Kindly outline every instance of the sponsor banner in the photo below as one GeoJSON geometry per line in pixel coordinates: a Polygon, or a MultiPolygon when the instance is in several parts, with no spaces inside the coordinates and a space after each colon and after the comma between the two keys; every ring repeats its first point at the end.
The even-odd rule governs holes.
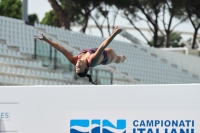
{"type": "Polygon", "coordinates": [[[199,111],[69,111],[67,112],[66,113],[66,133],[199,133],[200,131],[199,129],[200,125],[200,118],[199,111]]]}

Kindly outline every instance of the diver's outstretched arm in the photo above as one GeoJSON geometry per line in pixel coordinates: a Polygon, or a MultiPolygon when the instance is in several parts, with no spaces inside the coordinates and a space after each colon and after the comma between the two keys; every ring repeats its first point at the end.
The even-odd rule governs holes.
{"type": "Polygon", "coordinates": [[[111,36],[110,36],[100,45],[95,53],[91,55],[91,64],[94,64],[95,65],[98,61],[104,50],[111,42],[115,37],[116,35],[122,32],[122,29],[121,29],[117,27],[115,27],[114,31],[111,36]]]}
{"type": "Polygon", "coordinates": [[[70,52],[61,45],[48,39],[42,34],[42,36],[40,37],[34,37],[36,38],[47,42],[48,43],[63,54],[73,65],[75,65],[77,61],[77,56],[73,56],[70,52]]]}

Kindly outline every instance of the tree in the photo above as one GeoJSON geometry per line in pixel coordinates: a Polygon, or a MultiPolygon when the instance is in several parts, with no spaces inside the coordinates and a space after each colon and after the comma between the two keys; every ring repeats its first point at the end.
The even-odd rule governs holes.
{"type": "Polygon", "coordinates": [[[112,12],[112,22],[108,22],[113,24],[111,25],[113,26],[107,26],[110,27],[114,30],[116,18],[120,15],[121,11],[128,7],[131,3],[131,0],[105,0],[104,3],[108,5],[109,5],[112,10],[109,12],[112,12]]]}
{"type": "Polygon", "coordinates": [[[170,40],[171,34],[176,27],[183,22],[188,18],[186,14],[185,13],[184,9],[184,5],[182,2],[181,4],[179,0],[168,0],[164,1],[162,8],[162,17],[161,21],[162,21],[165,33],[162,33],[162,30],[161,32],[164,36],[164,46],[166,47],[170,47],[171,45],[170,40]],[[173,18],[178,18],[178,23],[172,27],[172,24],[173,18]],[[168,14],[169,18],[168,20],[164,19],[166,18],[166,14],[168,14]]]}
{"type": "MultiPolygon", "coordinates": [[[[44,24],[45,24],[57,27],[62,27],[57,16],[58,15],[56,15],[54,10],[52,10],[46,13],[44,18],[42,19],[41,23],[44,24]]],[[[84,24],[84,16],[78,13],[77,12],[77,11],[73,9],[75,7],[70,7],[72,8],[70,16],[70,23],[76,25],[74,24],[78,24],[80,25],[84,24]]],[[[62,4],[61,5],[62,7],[62,4]]]]}
{"type": "Polygon", "coordinates": [[[95,9],[97,9],[93,18],[92,14],[91,16],[90,16],[93,20],[95,23],[97,27],[100,31],[102,35],[102,37],[104,36],[102,28],[105,23],[106,22],[109,35],[111,35],[112,32],[111,29],[113,30],[115,26],[116,19],[120,12],[120,10],[128,6],[130,2],[129,0],[122,1],[120,0],[105,0],[104,2],[103,0],[101,4],[100,2],[100,5],[95,9]],[[98,19],[102,18],[103,16],[103,19],[101,23],[99,23],[100,20],[98,19]]]}
{"type": "Polygon", "coordinates": [[[126,8],[125,7],[124,13],[124,17],[132,24],[134,28],[138,30],[147,42],[149,45],[150,43],[150,42],[142,32],[135,24],[135,21],[144,21],[147,23],[153,34],[153,45],[154,47],[158,47],[157,43],[158,37],[159,27],[158,23],[159,15],[164,0],[150,0],[152,1],[146,0],[132,0],[130,5],[126,8]],[[144,17],[141,16],[141,12],[144,16],[144,17]]]}
{"type": "MultiPolygon", "coordinates": [[[[103,29],[102,29],[104,24],[105,24],[106,21],[107,23],[107,27],[109,35],[111,35],[110,27],[111,29],[109,15],[112,11],[112,7],[104,3],[101,3],[96,9],[94,16],[91,14],[90,13],[90,18],[92,18],[92,19],[95,23],[98,29],[100,30],[102,37],[104,37],[103,29]],[[103,16],[103,19],[100,23],[100,20],[103,16]]],[[[116,14],[114,17],[113,25],[114,25],[115,19],[117,16],[116,14]]]]}
{"type": "Polygon", "coordinates": [[[84,20],[82,21],[84,21],[83,26],[81,29],[81,30],[84,34],[88,25],[88,21],[89,19],[92,15],[92,11],[93,11],[103,2],[100,0],[97,1],[93,0],[74,0],[73,2],[73,6],[75,11],[83,16],[84,16],[84,20]]]}
{"type": "Polygon", "coordinates": [[[0,3],[0,15],[3,16],[14,18],[19,19],[23,18],[22,17],[22,4],[21,0],[1,0],[0,3]]]}
{"type": "Polygon", "coordinates": [[[192,49],[195,49],[195,44],[197,36],[198,31],[200,27],[200,7],[199,9],[200,5],[200,1],[194,0],[184,0],[185,8],[187,12],[189,19],[192,24],[192,27],[193,25],[195,31],[194,32],[192,45],[192,49]]]}
{"type": "MultiPolygon", "coordinates": [[[[180,45],[179,43],[182,38],[180,34],[173,32],[170,34],[169,41],[168,39],[169,46],[174,47],[183,47],[186,45],[182,43],[180,45]]],[[[162,34],[158,36],[158,40],[157,43],[158,45],[157,46],[158,48],[165,47],[165,42],[164,44],[165,40],[165,35],[162,34]]],[[[153,37],[150,43],[150,45],[153,45],[154,44],[153,40],[154,42],[153,37]]]]}
{"type": "Polygon", "coordinates": [[[82,32],[85,33],[88,23],[89,18],[92,11],[98,6],[101,1],[87,0],[67,0],[57,0],[59,1],[53,0],[48,0],[50,3],[59,21],[60,25],[66,29],[70,29],[70,24],[71,22],[76,23],[75,21],[78,21],[76,22],[83,25],[83,27],[81,29],[82,32]]]}
{"type": "Polygon", "coordinates": [[[36,23],[40,22],[39,21],[37,14],[30,14],[28,17],[29,22],[36,23]]]}
{"type": "Polygon", "coordinates": [[[41,24],[44,24],[57,27],[61,27],[61,26],[57,17],[54,11],[52,10],[46,13],[44,18],[42,19],[41,24]]]}
{"type": "Polygon", "coordinates": [[[61,0],[59,1],[60,3],[57,2],[57,0],[48,0],[52,7],[58,19],[61,26],[62,27],[64,27],[66,29],[70,29],[70,16],[71,10],[72,0],[61,0]]]}
{"type": "MultiPolygon", "coordinates": [[[[109,12],[110,11],[104,10],[103,10],[101,5],[100,4],[97,8],[97,10],[94,16],[90,15],[90,16],[95,23],[97,28],[98,28],[101,33],[101,36],[104,37],[103,29],[102,28],[106,18],[108,16],[109,12]],[[103,20],[100,24],[99,20],[100,21],[99,19],[103,16],[104,18],[103,20]]],[[[104,7],[106,8],[105,4],[104,7]]]]}
{"type": "Polygon", "coordinates": [[[160,46],[159,42],[157,42],[159,38],[158,34],[161,33],[164,37],[164,42],[163,42],[165,47],[169,47],[171,46],[169,42],[171,36],[170,35],[177,26],[183,22],[188,18],[183,9],[184,9],[184,5],[178,0],[151,0],[153,1],[145,0],[132,0],[132,2],[126,9],[125,7],[124,14],[125,18],[132,24],[134,28],[138,30],[147,42],[150,45],[156,47],[160,47],[160,46]],[[148,25],[150,30],[153,34],[153,41],[149,41],[147,38],[140,29],[136,26],[135,22],[139,22],[140,21],[145,21],[148,25]],[[174,18],[178,18],[178,23],[173,26],[172,27],[172,23],[174,18]],[[164,31],[160,30],[163,25],[164,31]],[[162,25],[157,25],[159,24],[164,24],[162,25]],[[168,19],[165,18],[170,18],[168,19]]]}

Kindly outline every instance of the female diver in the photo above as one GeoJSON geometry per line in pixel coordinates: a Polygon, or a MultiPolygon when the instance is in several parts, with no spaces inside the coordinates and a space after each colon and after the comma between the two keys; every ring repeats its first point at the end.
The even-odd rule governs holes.
{"type": "Polygon", "coordinates": [[[76,55],[73,55],[61,45],[54,42],[48,39],[42,34],[42,36],[40,37],[34,37],[36,38],[47,42],[48,43],[63,54],[75,67],[76,69],[76,74],[80,77],[86,77],[86,75],[89,79],[89,82],[96,84],[96,83],[92,81],[91,75],[87,74],[89,70],[90,67],[94,67],[98,65],[106,65],[112,63],[122,63],[127,58],[123,55],[116,55],[115,51],[112,49],[107,47],[117,34],[121,33],[122,31],[123,30],[117,27],[119,26],[115,27],[113,33],[97,48],[85,49],[81,50],[80,54],[76,55]]]}

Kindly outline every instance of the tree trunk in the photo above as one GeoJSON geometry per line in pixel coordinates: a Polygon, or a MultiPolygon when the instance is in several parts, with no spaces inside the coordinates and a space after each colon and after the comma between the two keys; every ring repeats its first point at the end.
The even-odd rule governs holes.
{"type": "Polygon", "coordinates": [[[67,14],[66,19],[66,25],[67,29],[70,29],[70,25],[71,19],[70,20],[71,17],[70,16],[71,12],[72,0],[66,0],[65,10],[65,14],[67,14]]]}
{"type": "Polygon", "coordinates": [[[198,30],[198,28],[195,28],[195,31],[193,36],[192,49],[195,49],[195,44],[197,36],[198,30]]]}
{"type": "Polygon", "coordinates": [[[70,25],[68,24],[71,23],[67,21],[69,21],[68,16],[69,18],[69,13],[66,14],[62,9],[61,7],[56,0],[48,0],[52,7],[58,19],[61,26],[62,27],[64,27],[66,29],[70,29],[70,25]]]}
{"type": "Polygon", "coordinates": [[[109,20],[108,16],[106,17],[107,21],[107,26],[109,37],[111,35],[110,28],[109,20]]]}
{"type": "Polygon", "coordinates": [[[100,30],[102,37],[104,37],[103,31],[102,30],[102,26],[100,26],[93,16],[90,14],[91,19],[92,18],[96,25],[99,30],[100,30]]]}
{"type": "Polygon", "coordinates": [[[154,45],[153,43],[154,47],[158,47],[157,40],[158,42],[158,29],[159,28],[155,27],[154,38],[153,36],[154,40],[154,45]]]}
{"type": "Polygon", "coordinates": [[[169,35],[171,34],[167,35],[166,36],[166,48],[169,48],[171,46],[170,43],[170,36],[169,35]]]}
{"type": "Polygon", "coordinates": [[[169,48],[170,46],[170,32],[168,31],[166,31],[166,41],[165,39],[166,44],[166,48],[169,48]]]}
{"type": "Polygon", "coordinates": [[[118,15],[119,9],[116,14],[114,16],[112,29],[112,33],[114,31],[116,19],[118,15]]]}
{"type": "MultiPolygon", "coordinates": [[[[85,21],[84,25],[81,30],[84,34],[85,33],[88,23],[89,15],[87,13],[85,16],[85,21]]],[[[89,14],[90,14],[90,13],[89,12],[89,14]]]]}

